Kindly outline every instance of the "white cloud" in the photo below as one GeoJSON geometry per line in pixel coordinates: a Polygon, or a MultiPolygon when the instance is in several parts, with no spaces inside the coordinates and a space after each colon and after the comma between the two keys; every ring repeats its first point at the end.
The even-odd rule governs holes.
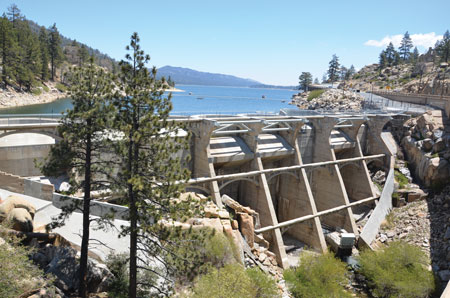
{"type": "MultiPolygon", "coordinates": [[[[416,34],[411,34],[410,36],[415,47],[416,46],[422,47],[426,48],[435,46],[436,41],[441,39],[444,37],[441,35],[436,35],[435,32],[431,32],[423,34],[422,33],[416,34]]],[[[382,40],[369,40],[363,44],[367,46],[382,47],[386,47],[391,41],[395,47],[399,47],[404,34],[397,34],[399,35],[388,36],[390,35],[385,36],[382,40]]]]}

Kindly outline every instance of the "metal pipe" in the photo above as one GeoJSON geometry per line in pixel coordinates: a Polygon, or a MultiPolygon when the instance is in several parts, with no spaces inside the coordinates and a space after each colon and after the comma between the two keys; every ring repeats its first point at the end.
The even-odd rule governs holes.
{"type": "Polygon", "coordinates": [[[328,214],[340,211],[347,208],[358,205],[378,199],[374,197],[369,197],[358,201],[326,210],[318,212],[315,214],[304,216],[294,219],[283,222],[276,225],[264,227],[260,229],[253,231],[256,233],[261,233],[288,226],[295,224],[328,214]]]}

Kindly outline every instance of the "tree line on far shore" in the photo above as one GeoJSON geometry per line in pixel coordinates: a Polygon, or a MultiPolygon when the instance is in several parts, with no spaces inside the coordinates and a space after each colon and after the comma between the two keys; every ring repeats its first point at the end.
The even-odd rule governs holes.
{"type": "Polygon", "coordinates": [[[35,88],[44,86],[48,80],[65,82],[64,74],[70,66],[75,64],[80,65],[88,61],[90,56],[94,56],[96,64],[106,68],[113,72],[117,71],[118,67],[117,63],[112,59],[106,55],[83,44],[60,35],[56,24],[46,28],[26,19],[21,13],[20,9],[13,3],[0,18],[0,48],[1,86],[4,90],[9,87],[13,87],[18,91],[23,91],[32,92],[35,88]]]}
{"type": "MultiPolygon", "coordinates": [[[[333,83],[339,80],[345,81],[350,79],[356,72],[354,65],[352,65],[348,68],[343,65],[339,64],[339,58],[335,53],[329,63],[329,67],[327,73],[323,75],[322,79],[322,83],[333,83]]],[[[312,74],[309,72],[302,72],[299,78],[299,89],[307,91],[308,87],[313,83],[312,74]]],[[[319,79],[315,77],[314,84],[319,84],[319,79]]]]}

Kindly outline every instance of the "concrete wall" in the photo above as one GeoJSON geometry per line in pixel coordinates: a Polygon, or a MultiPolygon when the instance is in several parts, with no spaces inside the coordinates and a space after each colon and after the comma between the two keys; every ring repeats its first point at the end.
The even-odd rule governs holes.
{"type": "Polygon", "coordinates": [[[45,184],[35,181],[30,180],[14,175],[3,172],[0,171],[0,188],[10,191],[30,196],[48,201],[52,201],[54,189],[53,185],[45,184]]]}
{"type": "MultiPolygon", "coordinates": [[[[96,216],[100,216],[113,215],[114,219],[118,219],[127,220],[128,218],[128,208],[120,205],[110,204],[105,202],[91,201],[90,214],[96,216]]],[[[62,208],[70,205],[74,203],[79,205],[81,209],[83,200],[84,199],[74,197],[66,196],[56,193],[52,193],[52,199],[53,205],[58,208],[62,208]]],[[[78,210],[74,212],[81,212],[81,210],[78,210]]]]}
{"type": "Polygon", "coordinates": [[[364,227],[360,235],[359,241],[358,245],[362,245],[369,246],[375,238],[384,219],[388,215],[392,208],[392,194],[394,190],[394,168],[395,158],[391,156],[391,164],[382,193],[378,202],[378,203],[364,227]]]}
{"type": "Polygon", "coordinates": [[[390,92],[372,92],[375,94],[395,101],[406,102],[416,104],[433,106],[441,109],[445,110],[447,117],[450,117],[450,97],[446,96],[442,97],[438,95],[422,94],[409,94],[390,92]]]}
{"type": "Polygon", "coordinates": [[[36,168],[34,163],[35,159],[40,162],[46,157],[47,157],[51,147],[51,145],[45,145],[19,146],[0,147],[0,171],[2,171],[16,175],[25,177],[30,176],[41,176],[41,171],[37,168],[36,168]]]}

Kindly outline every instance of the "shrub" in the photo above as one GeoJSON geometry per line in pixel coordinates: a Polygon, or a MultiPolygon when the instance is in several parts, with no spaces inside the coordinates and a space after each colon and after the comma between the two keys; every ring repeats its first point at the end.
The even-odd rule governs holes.
{"type": "Polygon", "coordinates": [[[60,83],[57,83],[55,86],[56,89],[61,92],[65,92],[67,91],[67,87],[64,85],[60,83]]]}
{"type": "Polygon", "coordinates": [[[307,98],[308,101],[312,101],[311,100],[318,97],[323,94],[326,90],[322,89],[318,90],[315,90],[311,91],[307,98]]]}
{"type": "Polygon", "coordinates": [[[50,89],[48,89],[50,88],[45,85],[43,85],[43,89],[45,92],[49,92],[50,89]]]}
{"type": "Polygon", "coordinates": [[[32,90],[32,94],[35,96],[41,95],[42,94],[42,90],[38,88],[32,90]]]}
{"type": "Polygon", "coordinates": [[[431,294],[434,288],[434,278],[432,273],[426,269],[428,262],[427,256],[417,247],[404,242],[392,242],[389,246],[381,250],[377,251],[366,250],[362,252],[359,258],[361,273],[368,279],[369,285],[372,289],[373,296],[378,297],[426,297],[431,294]]]}
{"type": "Polygon", "coordinates": [[[261,298],[265,298],[278,297],[278,289],[275,281],[269,276],[263,272],[257,267],[252,268],[248,269],[247,268],[246,273],[252,282],[253,286],[256,290],[256,297],[261,298]]]}
{"type": "Polygon", "coordinates": [[[300,258],[300,266],[294,269],[289,269],[284,271],[284,277],[290,291],[294,297],[312,298],[347,297],[351,297],[351,295],[342,287],[349,282],[348,276],[348,272],[344,263],[334,257],[333,253],[327,252],[327,253],[320,255],[303,254],[300,258]]]}
{"type": "Polygon", "coordinates": [[[125,254],[112,254],[108,256],[106,261],[106,265],[113,275],[114,277],[110,284],[108,288],[108,293],[111,297],[124,298],[128,297],[129,278],[128,269],[128,256],[125,254]]]}
{"type": "Polygon", "coordinates": [[[409,183],[408,178],[403,174],[400,171],[396,170],[395,169],[394,175],[396,180],[399,184],[399,188],[402,189],[406,187],[409,183]]]}
{"type": "MultiPolygon", "coordinates": [[[[109,297],[120,298],[128,298],[129,282],[129,255],[124,253],[119,254],[109,254],[105,264],[114,276],[108,287],[108,291],[109,297]]],[[[137,293],[139,297],[153,297],[156,290],[154,286],[158,285],[160,289],[169,292],[168,289],[157,282],[157,278],[154,272],[142,270],[138,270],[138,279],[140,283],[138,286],[137,293]]],[[[158,272],[158,268],[150,268],[156,272],[158,272]]]]}
{"type": "Polygon", "coordinates": [[[229,264],[219,269],[213,268],[206,274],[199,278],[194,287],[191,297],[196,298],[224,297],[231,298],[267,298],[278,297],[276,284],[271,278],[263,273],[257,268],[246,270],[239,264],[229,264]]]}
{"type": "Polygon", "coordinates": [[[180,230],[172,230],[168,242],[172,242],[168,249],[172,252],[168,254],[166,259],[171,268],[175,268],[175,276],[180,283],[193,280],[197,275],[206,273],[210,267],[218,268],[222,267],[226,264],[234,261],[235,257],[234,247],[231,241],[221,233],[215,233],[215,230],[208,228],[202,229],[180,230]]]}
{"type": "Polygon", "coordinates": [[[50,281],[45,281],[43,272],[30,261],[28,257],[30,249],[19,244],[19,242],[15,239],[8,239],[8,241],[0,245],[0,297],[5,298],[14,297],[18,297],[26,292],[42,287],[50,281]]]}

